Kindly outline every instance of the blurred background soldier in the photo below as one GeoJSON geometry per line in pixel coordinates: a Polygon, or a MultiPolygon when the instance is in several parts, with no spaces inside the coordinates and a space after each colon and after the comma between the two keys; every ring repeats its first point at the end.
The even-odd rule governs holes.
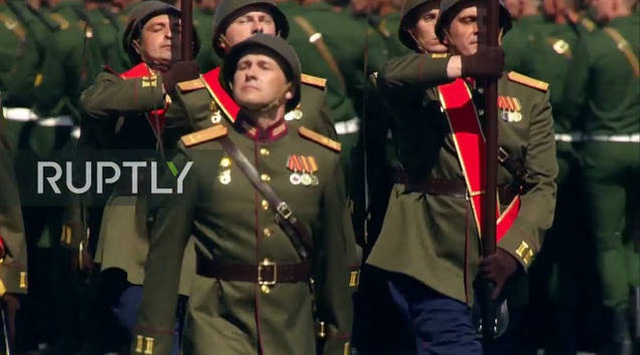
{"type": "Polygon", "coordinates": [[[593,32],[587,41],[589,60],[588,109],[584,124],[586,138],[583,149],[584,175],[587,198],[587,214],[595,239],[599,280],[602,286],[602,301],[607,310],[607,343],[604,349],[604,354],[637,354],[640,349],[632,349],[629,315],[630,290],[637,294],[640,283],[640,255],[634,250],[631,235],[631,227],[640,205],[640,119],[640,71],[638,59],[640,52],[640,17],[632,12],[636,0],[593,0],[592,4],[596,10],[596,20],[602,28],[593,32]]]}
{"type": "Polygon", "coordinates": [[[512,29],[504,38],[503,45],[506,54],[505,67],[549,83],[550,101],[553,110],[555,135],[559,168],[557,204],[553,227],[548,231],[541,251],[530,272],[532,299],[531,312],[526,315],[529,326],[548,343],[543,345],[547,352],[553,354],[574,354],[577,350],[577,330],[585,331],[578,311],[593,303],[589,291],[596,286],[593,282],[593,254],[585,221],[581,168],[577,150],[582,140],[582,115],[586,107],[587,80],[588,72],[584,34],[569,19],[568,13],[578,13],[573,0],[545,0],[541,1],[510,1],[510,9],[519,16],[512,29]]]}
{"type": "Polygon", "coordinates": [[[16,314],[21,304],[20,295],[27,293],[27,250],[17,185],[15,179],[11,155],[9,151],[10,148],[6,140],[4,123],[2,115],[2,99],[0,95],[0,304],[2,335],[0,346],[4,353],[12,353],[12,347],[16,332],[16,314]],[[6,348],[7,344],[10,348],[6,348]]]}

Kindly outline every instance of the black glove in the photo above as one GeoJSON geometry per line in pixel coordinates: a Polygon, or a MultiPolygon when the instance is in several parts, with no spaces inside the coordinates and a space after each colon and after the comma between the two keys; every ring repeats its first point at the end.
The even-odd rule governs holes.
{"type": "Polygon", "coordinates": [[[198,65],[196,61],[177,61],[171,66],[170,70],[162,74],[163,82],[166,93],[173,94],[175,91],[175,87],[177,83],[184,81],[195,79],[199,77],[199,69],[198,65]]]}
{"type": "Polygon", "coordinates": [[[515,274],[518,269],[518,263],[515,258],[503,249],[498,248],[494,254],[481,259],[479,266],[480,277],[495,284],[494,292],[491,297],[495,300],[499,295],[506,282],[511,276],[515,274]]]}
{"type": "Polygon", "coordinates": [[[505,63],[505,55],[503,49],[498,46],[479,46],[478,50],[475,54],[461,57],[462,71],[462,77],[488,78],[499,78],[502,74],[505,63]]]}

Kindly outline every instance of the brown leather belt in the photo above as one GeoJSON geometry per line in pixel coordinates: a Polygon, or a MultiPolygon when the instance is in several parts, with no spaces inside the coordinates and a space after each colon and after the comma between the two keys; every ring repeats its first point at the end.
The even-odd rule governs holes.
{"type": "Polygon", "coordinates": [[[231,281],[252,282],[261,285],[274,285],[277,283],[288,283],[305,282],[310,279],[310,268],[308,263],[285,264],[281,264],[265,259],[257,265],[237,264],[228,264],[215,262],[199,256],[197,258],[196,273],[201,276],[220,279],[226,281],[231,281]]]}
{"type": "MultiPolygon", "coordinates": [[[[460,198],[467,198],[467,188],[465,182],[461,181],[441,179],[425,179],[421,181],[415,181],[406,174],[402,173],[396,173],[396,183],[406,184],[407,190],[421,192],[432,195],[442,195],[460,198]]],[[[498,185],[497,190],[501,203],[510,203],[521,191],[521,186],[510,184],[499,186],[498,185]]]]}

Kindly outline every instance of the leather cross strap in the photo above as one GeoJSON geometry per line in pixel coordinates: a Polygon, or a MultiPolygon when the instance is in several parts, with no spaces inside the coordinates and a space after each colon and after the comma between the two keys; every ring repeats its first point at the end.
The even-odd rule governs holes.
{"type": "Polygon", "coordinates": [[[258,171],[241,152],[229,137],[226,136],[218,139],[225,150],[232,158],[254,187],[267,201],[275,213],[275,217],[276,221],[285,233],[298,254],[303,261],[307,261],[309,257],[309,252],[313,246],[312,239],[304,225],[299,221],[287,203],[278,197],[272,187],[260,179],[258,171]]]}

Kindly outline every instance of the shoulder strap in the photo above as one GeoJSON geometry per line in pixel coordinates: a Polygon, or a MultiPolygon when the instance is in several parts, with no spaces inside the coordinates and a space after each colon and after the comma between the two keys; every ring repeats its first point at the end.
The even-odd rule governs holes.
{"type": "Polygon", "coordinates": [[[322,57],[329,67],[334,73],[339,80],[341,86],[344,90],[346,87],[345,80],[334,57],[329,49],[324,42],[322,37],[313,27],[309,21],[305,18],[301,16],[294,16],[294,21],[306,32],[309,37],[310,41],[314,44],[319,53],[322,57]]]}
{"type": "Polygon", "coordinates": [[[633,52],[628,42],[618,31],[611,27],[603,28],[604,33],[608,35],[615,43],[618,50],[619,50],[624,54],[628,61],[634,73],[635,77],[640,77],[640,66],[638,58],[633,52]]]}
{"type": "Polygon", "coordinates": [[[283,229],[302,261],[307,261],[309,258],[308,252],[312,247],[312,240],[307,230],[297,218],[286,202],[280,199],[270,185],[260,179],[258,171],[256,169],[242,153],[228,136],[223,136],[219,140],[224,149],[232,158],[254,187],[267,201],[276,214],[276,221],[283,229]]]}
{"type": "Polygon", "coordinates": [[[0,13],[0,20],[8,30],[12,32],[23,42],[26,38],[26,32],[18,20],[14,19],[3,13],[0,13]]]}

